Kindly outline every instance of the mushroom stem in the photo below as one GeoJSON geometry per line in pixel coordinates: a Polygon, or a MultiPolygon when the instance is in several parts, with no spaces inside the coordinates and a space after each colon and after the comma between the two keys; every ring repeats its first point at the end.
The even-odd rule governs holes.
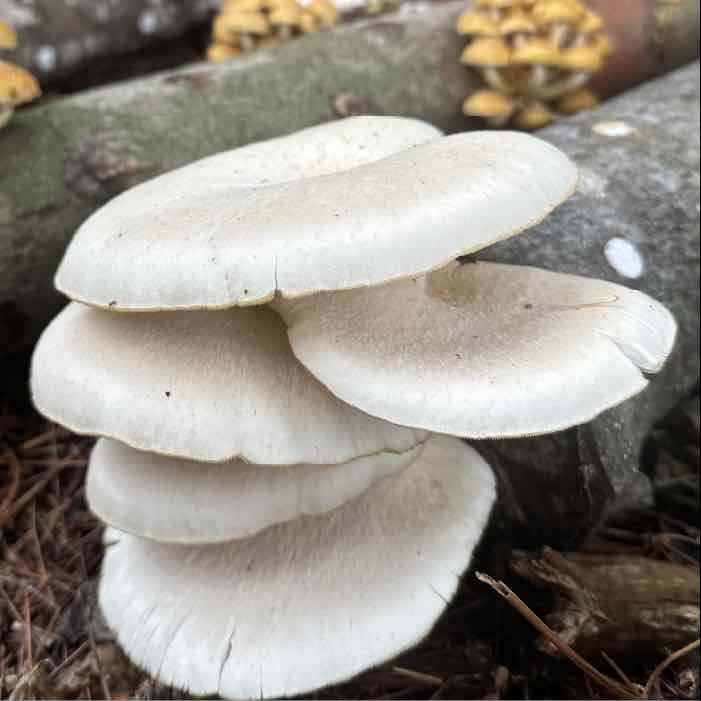
{"type": "Polygon", "coordinates": [[[504,78],[500,70],[495,67],[486,67],[482,69],[482,78],[488,85],[498,91],[508,94],[512,93],[512,88],[504,78]]]}
{"type": "Polygon", "coordinates": [[[537,87],[533,92],[534,96],[543,99],[551,99],[573,91],[585,85],[590,79],[592,74],[588,72],[579,71],[571,74],[559,81],[537,87]]]}
{"type": "Polygon", "coordinates": [[[565,23],[559,22],[552,25],[549,32],[549,38],[551,42],[561,48],[564,44],[568,36],[570,27],[565,23]]]}
{"type": "Polygon", "coordinates": [[[243,52],[249,52],[255,49],[255,40],[253,36],[244,32],[239,35],[239,46],[243,52]]]}
{"type": "Polygon", "coordinates": [[[531,68],[530,75],[528,81],[528,87],[535,95],[539,89],[547,85],[549,76],[548,68],[542,64],[534,64],[531,68]]]}

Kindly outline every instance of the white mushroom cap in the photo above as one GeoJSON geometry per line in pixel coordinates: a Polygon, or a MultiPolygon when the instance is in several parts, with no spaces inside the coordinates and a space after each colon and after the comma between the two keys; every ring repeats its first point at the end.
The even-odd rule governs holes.
{"type": "Polygon", "coordinates": [[[86,497],[91,509],[103,522],[135,535],[165,542],[182,543],[212,543],[248,537],[266,528],[301,516],[326,513],[363,493],[376,481],[399,472],[413,462],[421,452],[421,445],[402,453],[380,453],[336,465],[302,465],[285,466],[251,465],[238,460],[221,464],[202,463],[176,459],[136,450],[112,440],[100,439],[93,450],[87,475],[86,497]]]}
{"type": "Polygon", "coordinates": [[[249,462],[277,465],[299,463],[332,464],[383,451],[404,452],[425,438],[425,433],[379,421],[338,400],[301,366],[291,351],[282,320],[267,307],[228,310],[224,312],[175,312],[168,314],[115,314],[73,303],[65,308],[51,323],[38,342],[33,358],[31,384],[34,403],[42,414],[78,433],[109,436],[142,450],[207,462],[222,462],[238,456],[249,462]]]}
{"type": "Polygon", "coordinates": [[[418,281],[406,280],[374,288],[331,293],[293,301],[275,302],[286,321],[293,350],[303,363],[337,396],[373,415],[392,421],[433,431],[476,438],[507,437],[547,433],[583,423],[642,390],[648,384],[643,374],[658,372],[674,344],[676,324],[668,309],[644,294],[611,283],[527,267],[485,263],[455,264],[418,281]]]}
{"type": "Polygon", "coordinates": [[[474,450],[455,437],[435,436],[428,441],[421,456],[400,475],[378,482],[366,494],[323,516],[305,517],[267,529],[255,537],[222,545],[191,547],[163,544],[108,531],[105,541],[118,540],[106,549],[99,592],[102,611],[125,651],[135,662],[162,681],[198,694],[217,694],[227,698],[248,699],[298,694],[341,681],[394,656],[424,638],[452,597],[486,523],[496,493],[490,468],[474,450]]]}
{"type": "Polygon", "coordinates": [[[512,132],[475,132],[437,138],[429,126],[377,119],[370,121],[345,120],[209,158],[142,184],[112,200],[85,222],[71,243],[57,273],[56,286],[73,299],[116,310],[147,311],[260,304],[270,300],[276,291],[289,298],[315,292],[376,284],[440,267],[456,256],[506,238],[538,222],[574,191],[577,169],[561,151],[527,134],[512,132]],[[412,143],[430,140],[412,148],[412,143]]]}

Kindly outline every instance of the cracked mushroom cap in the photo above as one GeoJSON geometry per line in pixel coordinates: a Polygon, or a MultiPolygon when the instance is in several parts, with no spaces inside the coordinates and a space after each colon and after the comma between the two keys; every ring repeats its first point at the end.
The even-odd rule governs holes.
{"type": "Polygon", "coordinates": [[[303,368],[291,352],[282,320],[268,308],[233,309],[226,312],[186,312],[167,314],[113,314],[74,303],[67,306],[51,323],[38,342],[33,358],[31,385],[34,403],[43,414],[77,433],[112,437],[138,449],[205,462],[222,462],[238,457],[252,463],[285,465],[297,463],[334,464],[382,451],[404,452],[425,438],[425,434],[377,420],[339,401],[303,368]]]}
{"type": "Polygon", "coordinates": [[[378,482],[362,496],[325,515],[301,518],[267,529],[254,537],[221,545],[188,547],[157,543],[108,530],[98,598],[107,621],[127,654],[140,666],[165,683],[190,690],[191,694],[243,699],[278,697],[300,694],[341,681],[397,655],[426,636],[456,590],[486,524],[496,491],[490,467],[473,449],[455,437],[435,436],[428,441],[420,457],[399,475],[378,482]]]}
{"type": "Polygon", "coordinates": [[[304,516],[329,512],[363,493],[378,480],[400,473],[420,455],[422,444],[402,453],[381,452],[336,465],[295,464],[290,466],[249,464],[239,460],[218,464],[180,460],[137,450],[110,439],[100,439],[92,452],[87,476],[86,497],[91,511],[107,524],[134,535],[164,542],[187,544],[222,542],[249,537],[270,526],[304,516]]]}
{"type": "Polygon", "coordinates": [[[32,101],[41,95],[41,91],[38,83],[35,77],[28,71],[12,63],[0,60],[0,106],[7,105],[12,107],[32,101]]]}
{"type": "Polygon", "coordinates": [[[576,167],[556,147],[519,132],[472,132],[437,138],[434,128],[415,121],[390,118],[352,118],[206,159],[136,187],[111,201],[85,222],[69,246],[57,274],[56,284],[67,296],[103,308],[146,311],[185,308],[216,308],[269,302],[276,291],[289,298],[321,291],[372,285],[440,267],[457,256],[511,236],[539,221],[572,193],[576,183],[576,167]]]}
{"type": "Polygon", "coordinates": [[[17,35],[12,26],[0,19],[0,49],[12,49],[16,47],[17,43],[17,35]]]}
{"type": "Polygon", "coordinates": [[[487,263],[455,264],[417,280],[406,280],[368,289],[345,291],[274,303],[288,324],[288,333],[295,354],[335,395],[369,413],[403,425],[420,427],[432,431],[475,438],[517,437],[552,432],[580,424],[641,391],[648,384],[644,374],[658,372],[673,347],[676,330],[674,318],[666,308],[645,294],[611,283],[527,267],[487,263]]]}

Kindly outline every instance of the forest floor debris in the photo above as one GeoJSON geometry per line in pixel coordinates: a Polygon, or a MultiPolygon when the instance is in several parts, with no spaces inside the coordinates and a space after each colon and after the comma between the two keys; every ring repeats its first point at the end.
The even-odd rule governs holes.
{"type": "MultiPolygon", "coordinates": [[[[0,698],[16,699],[157,699],[190,698],[177,690],[156,683],[129,663],[100,617],[96,602],[96,584],[100,565],[102,526],[87,510],[84,498],[84,476],[92,439],[76,436],[42,419],[17,394],[0,387],[0,698]]],[[[429,637],[420,645],[399,658],[341,685],[316,692],[315,699],[447,699],[600,698],[601,690],[570,660],[545,654],[536,646],[538,634],[518,612],[467,572],[460,591],[429,637]]],[[[677,564],[699,573],[699,462],[698,397],[679,406],[652,432],[643,465],[654,482],[657,499],[655,510],[614,514],[585,545],[585,550],[641,556],[677,564]]],[[[605,650],[587,660],[623,688],[639,690],[640,698],[689,699],[699,697],[698,648],[653,655],[608,657],[605,650]]],[[[553,592],[516,577],[509,564],[513,554],[507,543],[484,543],[473,566],[507,582],[539,617],[547,618],[553,604],[553,592]]]]}

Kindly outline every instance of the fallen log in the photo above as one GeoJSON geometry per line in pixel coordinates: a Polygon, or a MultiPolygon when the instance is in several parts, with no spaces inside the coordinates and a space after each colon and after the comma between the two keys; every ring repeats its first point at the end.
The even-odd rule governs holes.
{"type": "Polygon", "coordinates": [[[533,230],[480,252],[483,259],[539,266],[559,271],[606,279],[639,289],[661,301],[673,311],[680,326],[676,346],[664,369],[643,393],[606,413],[590,423],[551,437],[478,443],[478,447],[496,468],[500,484],[500,502],[493,528],[525,547],[544,543],[560,547],[574,546],[613,504],[635,506],[653,499],[648,478],[638,471],[643,443],[654,423],[695,390],[699,375],[699,63],[611,100],[595,110],[567,119],[538,133],[567,152],[581,168],[578,193],[533,230]]]}
{"type": "MultiPolygon", "coordinates": [[[[603,652],[611,656],[635,656],[664,657],[671,650],[677,650],[698,637],[699,618],[699,582],[698,569],[640,556],[623,554],[595,554],[579,552],[558,552],[546,549],[541,553],[518,551],[512,553],[510,564],[512,570],[538,588],[547,589],[553,594],[552,608],[544,619],[560,638],[585,657],[596,658],[603,652]]],[[[560,654],[550,641],[540,638],[536,644],[542,651],[555,656],[560,654]]]]}
{"type": "MultiPolygon", "coordinates": [[[[151,176],[207,154],[333,118],[337,95],[352,94],[371,112],[404,114],[427,118],[448,131],[464,126],[457,97],[466,93],[472,78],[458,67],[444,42],[445,21],[455,10],[447,6],[423,16],[346,28],[336,33],[332,47],[322,34],[283,47],[275,62],[267,52],[227,65],[208,65],[81,95],[27,112],[11,123],[0,142],[0,356],[28,346],[63,302],[51,287],[51,277],[67,242],[83,218],[112,196],[151,176]]],[[[641,395],[591,423],[556,436],[477,444],[494,466],[500,482],[500,502],[493,529],[521,544],[572,545],[582,538],[622,493],[634,504],[650,496],[649,482],[638,472],[641,445],[651,425],[687,394],[698,380],[698,264],[699,66],[695,64],[543,131],[542,136],[568,152],[583,170],[579,193],[532,232],[484,251],[483,257],[606,278],[638,287],[669,305],[681,325],[677,347],[663,374],[641,395]]]]}
{"type": "MultiPolygon", "coordinates": [[[[68,240],[85,217],[114,195],[150,177],[218,151],[289,132],[351,113],[398,114],[423,118],[450,132],[470,126],[459,110],[462,98],[479,85],[476,77],[457,62],[465,40],[454,32],[455,18],[465,4],[461,0],[432,5],[410,4],[417,10],[341,27],[331,33],[320,33],[225,64],[206,64],[53,101],[17,115],[0,137],[0,356],[29,346],[62,303],[51,287],[51,278],[68,240]]],[[[682,53],[675,60],[692,57],[682,53]]]]}
{"type": "MultiPolygon", "coordinates": [[[[19,44],[9,57],[37,75],[44,85],[63,87],[81,83],[79,74],[90,72],[100,61],[113,72],[115,65],[123,63],[125,54],[142,54],[137,63],[149,72],[161,69],[169,59],[164,48],[195,28],[206,28],[218,4],[218,0],[161,0],[157,4],[146,0],[121,0],[117,3],[98,3],[94,0],[34,0],[30,5],[24,0],[0,0],[0,17],[14,24],[19,34],[19,44]]],[[[685,63],[698,55],[699,23],[699,4],[696,0],[629,0],[614,2],[607,0],[588,0],[589,6],[601,15],[616,50],[594,82],[595,90],[602,95],[613,95],[685,63]]],[[[341,8],[356,7],[352,15],[362,14],[362,0],[335,0],[341,8]]],[[[180,48],[179,56],[185,60],[195,60],[195,46],[180,48]]],[[[447,22],[445,41],[453,26],[447,22]]],[[[416,0],[403,0],[407,5],[416,0]]]]}

